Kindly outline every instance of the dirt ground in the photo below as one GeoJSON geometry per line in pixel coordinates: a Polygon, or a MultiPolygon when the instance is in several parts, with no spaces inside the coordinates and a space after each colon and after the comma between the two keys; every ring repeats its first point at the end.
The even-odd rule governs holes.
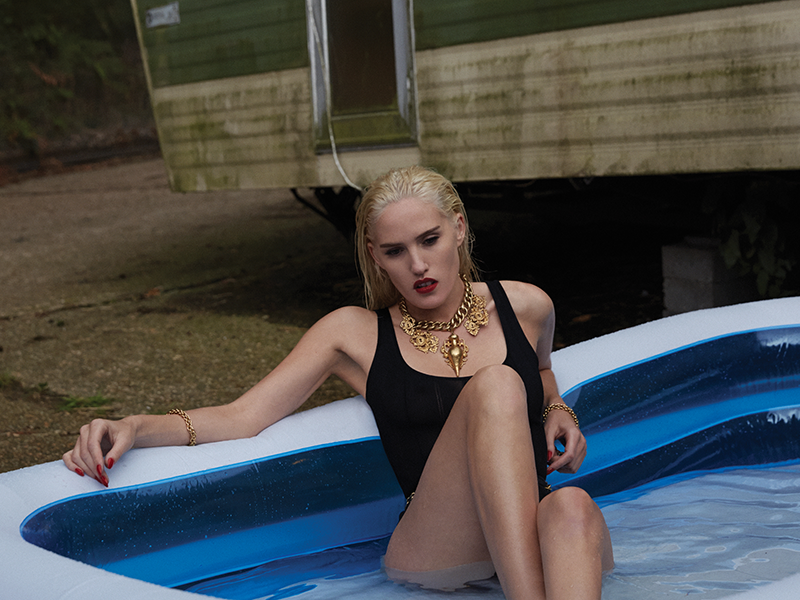
{"type": "MultiPolygon", "coordinates": [[[[341,305],[361,302],[361,289],[350,246],[331,225],[298,203],[287,190],[176,194],[169,191],[164,164],[159,158],[84,171],[34,178],[0,188],[0,415],[0,472],[56,459],[72,445],[80,425],[98,414],[116,418],[136,413],[162,413],[174,407],[190,408],[233,400],[271,370],[318,317],[341,305]]],[[[481,209],[469,214],[479,242],[475,246],[488,278],[519,278],[539,284],[553,296],[558,312],[557,348],[661,316],[660,245],[682,235],[658,213],[633,233],[624,221],[588,206],[570,207],[566,221],[553,206],[542,206],[538,213],[512,215],[481,209]]],[[[307,402],[309,407],[353,394],[342,381],[329,381],[307,402]]]]}

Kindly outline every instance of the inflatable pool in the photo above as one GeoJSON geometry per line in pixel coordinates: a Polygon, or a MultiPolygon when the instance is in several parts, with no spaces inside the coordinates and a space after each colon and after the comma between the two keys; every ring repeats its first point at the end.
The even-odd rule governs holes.
{"type": "MultiPolygon", "coordinates": [[[[193,447],[141,449],[130,452],[114,466],[110,489],[70,473],[57,461],[0,475],[2,572],[0,584],[4,597],[17,599],[188,598],[190,592],[223,598],[367,598],[437,596],[441,593],[409,589],[389,583],[380,571],[380,555],[403,507],[403,497],[383,454],[370,411],[362,398],[350,398],[285,419],[254,438],[193,447]]],[[[588,440],[589,455],[576,476],[550,475],[553,485],[579,485],[587,489],[604,509],[615,546],[617,568],[604,584],[604,599],[643,599],[692,594],[705,598],[796,598],[800,583],[800,297],[708,310],[667,318],[554,352],[553,367],[565,400],[576,408],[588,440]]],[[[455,594],[502,599],[498,583],[490,580],[455,594]]]]}

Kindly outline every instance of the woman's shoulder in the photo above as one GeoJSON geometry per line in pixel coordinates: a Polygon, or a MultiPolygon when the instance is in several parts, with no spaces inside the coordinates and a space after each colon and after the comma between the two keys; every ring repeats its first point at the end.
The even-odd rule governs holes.
{"type": "Polygon", "coordinates": [[[549,353],[552,346],[555,323],[555,314],[553,302],[547,294],[540,288],[532,284],[516,281],[502,281],[501,284],[504,289],[522,329],[538,356],[540,367],[549,367],[549,353]]]}
{"type": "Polygon", "coordinates": [[[539,321],[549,318],[554,311],[553,303],[548,294],[536,285],[524,282],[509,280],[504,280],[500,282],[518,319],[523,320],[528,320],[539,321]]]}
{"type": "Polygon", "coordinates": [[[547,308],[552,307],[552,301],[546,292],[534,284],[513,280],[501,280],[500,284],[514,307],[518,306],[530,308],[547,308]]]}
{"type": "Polygon", "coordinates": [[[317,325],[328,327],[374,327],[377,320],[377,317],[375,312],[362,307],[354,306],[346,306],[337,309],[329,313],[317,322],[317,325]]]}
{"type": "Polygon", "coordinates": [[[373,347],[377,342],[377,317],[374,312],[361,307],[347,306],[335,310],[329,313],[316,322],[303,337],[319,350],[324,348],[341,352],[355,359],[366,349],[373,347]]]}

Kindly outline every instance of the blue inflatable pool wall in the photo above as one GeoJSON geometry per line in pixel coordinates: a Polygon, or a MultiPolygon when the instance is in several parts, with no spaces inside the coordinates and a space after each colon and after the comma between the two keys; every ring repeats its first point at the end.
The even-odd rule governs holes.
{"type": "Polygon", "coordinates": [[[393,530],[406,503],[377,438],[321,447],[126,489],[106,490],[65,500],[35,511],[20,527],[25,540],[58,554],[123,575],[171,587],[266,563],[279,558],[308,554],[339,546],[384,538],[393,530]]]}
{"type": "MultiPolygon", "coordinates": [[[[107,490],[67,499],[37,510],[22,523],[22,535],[27,541],[57,553],[117,573],[167,586],[176,586],[287,557],[308,554],[335,547],[384,538],[394,529],[404,501],[377,438],[320,447],[120,490],[107,490]]],[[[579,485],[598,498],[677,473],[796,460],[800,451],[800,326],[791,326],[728,335],[675,350],[587,381],[564,394],[565,400],[576,408],[589,445],[589,454],[578,476],[551,475],[553,485],[579,485]]]]}
{"type": "Polygon", "coordinates": [[[726,467],[776,463],[800,458],[800,327],[780,327],[725,336],[676,350],[586,382],[564,394],[565,401],[575,407],[590,449],[579,476],[554,475],[549,478],[554,485],[570,484],[582,487],[595,497],[611,494],[675,474],[726,467]]]}

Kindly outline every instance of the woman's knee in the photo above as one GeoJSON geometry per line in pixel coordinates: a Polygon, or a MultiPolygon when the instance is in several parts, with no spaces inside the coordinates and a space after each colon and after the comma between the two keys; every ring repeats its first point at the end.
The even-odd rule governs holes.
{"type": "Polygon", "coordinates": [[[477,411],[484,417],[496,416],[502,418],[514,417],[524,413],[527,423],[527,399],[524,384],[518,373],[511,368],[504,365],[493,365],[481,369],[473,376],[459,397],[459,401],[468,405],[471,410],[477,411]]]}
{"type": "Polygon", "coordinates": [[[599,507],[584,490],[574,487],[567,487],[555,491],[542,500],[537,516],[537,522],[543,557],[547,554],[558,554],[559,549],[565,549],[573,556],[577,556],[582,548],[588,551],[591,556],[599,556],[601,569],[604,573],[614,568],[613,549],[611,543],[610,534],[603,515],[599,507]]]}
{"type": "Polygon", "coordinates": [[[605,531],[605,522],[599,507],[585,491],[576,487],[566,487],[555,491],[542,500],[538,515],[539,533],[546,535],[550,532],[561,537],[569,536],[582,537],[592,533],[605,531]]]}

